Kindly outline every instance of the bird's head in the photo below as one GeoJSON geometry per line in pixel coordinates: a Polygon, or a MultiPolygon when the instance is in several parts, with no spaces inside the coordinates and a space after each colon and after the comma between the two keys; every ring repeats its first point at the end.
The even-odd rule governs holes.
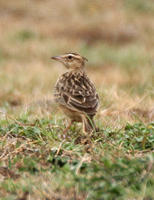
{"type": "Polygon", "coordinates": [[[67,53],[62,55],[51,57],[51,58],[62,63],[66,68],[75,70],[78,69],[83,69],[86,61],[89,61],[86,58],[76,53],[67,53]]]}

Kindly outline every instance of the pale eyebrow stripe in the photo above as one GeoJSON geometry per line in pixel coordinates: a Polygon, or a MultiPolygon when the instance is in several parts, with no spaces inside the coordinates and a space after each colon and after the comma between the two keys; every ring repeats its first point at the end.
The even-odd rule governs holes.
{"type": "Polygon", "coordinates": [[[70,53],[68,55],[73,57],[77,57],[79,56],[72,53],[70,53]]]}

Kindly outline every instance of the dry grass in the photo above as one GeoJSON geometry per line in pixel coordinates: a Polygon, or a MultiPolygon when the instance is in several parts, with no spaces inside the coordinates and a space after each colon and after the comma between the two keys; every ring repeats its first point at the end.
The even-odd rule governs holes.
{"type": "MultiPolygon", "coordinates": [[[[153,46],[153,39],[154,23],[152,19],[152,13],[145,15],[144,11],[136,14],[135,11],[131,10],[124,1],[120,1],[116,2],[112,1],[103,4],[99,1],[85,3],[81,1],[75,3],[70,0],[68,4],[51,1],[37,2],[24,1],[20,2],[16,1],[12,2],[1,1],[1,14],[0,27],[1,35],[0,39],[1,47],[0,53],[1,63],[1,88],[0,92],[1,102],[1,106],[8,102],[12,106],[20,106],[22,111],[24,105],[38,101],[51,98],[53,86],[58,75],[65,71],[61,66],[50,61],[50,56],[68,51],[78,51],[88,57],[90,68],[86,67],[89,75],[94,81],[102,98],[100,114],[110,107],[118,112],[124,111],[132,108],[149,111],[153,110],[153,71],[152,67],[154,51],[153,46]]],[[[126,120],[130,120],[130,116],[126,115],[126,120]]]]}

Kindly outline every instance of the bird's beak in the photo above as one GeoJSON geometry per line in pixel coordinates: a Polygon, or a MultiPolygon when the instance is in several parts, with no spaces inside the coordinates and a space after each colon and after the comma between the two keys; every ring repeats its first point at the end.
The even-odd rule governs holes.
{"type": "Polygon", "coordinates": [[[57,61],[62,61],[62,57],[60,56],[54,56],[50,58],[57,61]]]}

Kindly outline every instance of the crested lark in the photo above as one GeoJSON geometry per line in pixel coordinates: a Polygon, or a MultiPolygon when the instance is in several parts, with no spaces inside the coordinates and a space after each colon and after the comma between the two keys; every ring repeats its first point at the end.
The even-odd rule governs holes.
{"type": "Polygon", "coordinates": [[[55,86],[54,93],[55,100],[59,105],[67,116],[71,119],[71,121],[70,125],[66,128],[64,132],[66,132],[69,128],[73,122],[82,122],[83,124],[83,132],[86,133],[91,133],[92,131],[96,131],[96,127],[93,118],[95,115],[97,111],[99,102],[99,98],[94,85],[90,80],[86,74],[85,69],[85,62],[88,60],[84,57],[83,57],[76,53],[69,53],[58,56],[57,56],[51,58],[62,63],[69,71],[63,74],[58,80],[55,86]]]}

